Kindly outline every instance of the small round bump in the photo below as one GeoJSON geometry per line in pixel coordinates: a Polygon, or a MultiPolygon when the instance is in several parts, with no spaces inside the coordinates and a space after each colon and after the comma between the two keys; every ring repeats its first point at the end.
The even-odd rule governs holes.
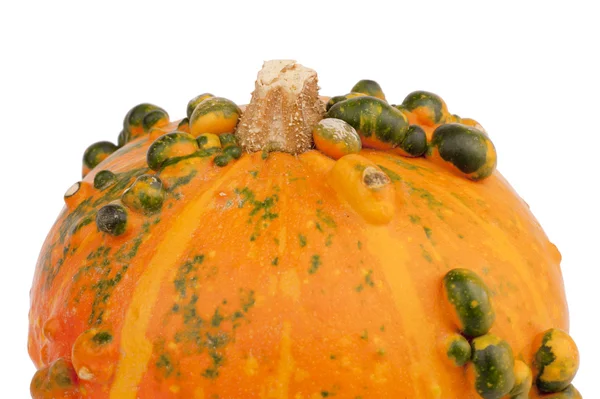
{"type": "Polygon", "coordinates": [[[110,142],[106,141],[103,141],[92,144],[85,150],[83,157],[83,162],[82,175],[85,176],[89,171],[93,169],[110,155],[118,149],[116,145],[110,142]]]}
{"type": "Polygon", "coordinates": [[[378,83],[372,80],[361,80],[355,84],[350,92],[361,93],[366,95],[375,97],[385,101],[386,99],[381,87],[378,83]]]}
{"type": "Polygon", "coordinates": [[[313,139],[317,149],[326,155],[334,159],[338,159],[345,155],[353,153],[359,153],[362,148],[362,144],[359,135],[353,127],[341,119],[327,118],[320,121],[313,129],[313,139]]]}
{"type": "Polygon", "coordinates": [[[222,146],[221,141],[219,137],[225,136],[224,135],[220,136],[210,133],[206,133],[198,136],[196,140],[197,140],[198,145],[201,150],[220,149],[222,146]]]}
{"type": "Polygon", "coordinates": [[[574,341],[569,334],[559,329],[551,328],[535,337],[533,347],[535,352],[532,365],[536,384],[540,391],[548,393],[554,393],[566,389],[574,378],[579,368],[579,351],[574,341]]]}
{"type": "Polygon", "coordinates": [[[449,115],[447,107],[444,101],[436,94],[424,91],[416,91],[409,94],[404,100],[402,104],[403,106],[414,114],[420,124],[428,126],[433,126],[437,124],[444,123],[449,115]]]}
{"type": "Polygon", "coordinates": [[[114,184],[116,181],[116,175],[112,172],[108,170],[101,170],[94,176],[94,180],[93,184],[95,188],[99,190],[103,190],[114,184]]]}
{"type": "Polygon", "coordinates": [[[230,145],[236,145],[238,144],[236,136],[232,133],[225,133],[218,136],[222,147],[224,148],[230,145]]]}
{"type": "Polygon", "coordinates": [[[432,139],[427,152],[427,157],[431,159],[435,162],[471,180],[477,181],[487,178],[494,172],[497,162],[497,156],[495,148],[488,136],[476,128],[456,123],[440,125],[433,133],[432,139]]]}
{"type": "Polygon", "coordinates": [[[472,348],[472,357],[467,369],[468,377],[479,396],[485,399],[498,399],[502,398],[509,393],[515,384],[514,365],[514,359],[512,349],[508,343],[494,335],[490,334],[486,334],[473,340],[471,344],[472,348]]]}
{"type": "Polygon", "coordinates": [[[470,360],[471,356],[471,346],[467,339],[459,334],[452,334],[447,337],[444,343],[445,355],[451,362],[454,366],[461,367],[465,365],[470,360]]]}
{"type": "Polygon", "coordinates": [[[30,391],[32,399],[68,398],[73,399],[77,399],[81,398],[81,394],[79,390],[79,380],[71,362],[63,358],[59,358],[47,367],[38,370],[35,374],[30,385],[30,391]]]}
{"type": "Polygon", "coordinates": [[[395,189],[388,176],[378,168],[376,164],[358,154],[349,154],[336,161],[327,178],[329,183],[342,199],[348,203],[352,209],[360,215],[369,223],[381,225],[389,223],[395,212],[395,206],[396,202],[395,189]]]}
{"type": "Polygon", "coordinates": [[[223,151],[223,153],[229,156],[234,159],[238,159],[241,157],[242,153],[241,147],[240,147],[236,145],[228,145],[223,151]]]}
{"type": "Polygon", "coordinates": [[[71,355],[74,369],[81,380],[90,381],[97,383],[105,383],[109,381],[115,370],[115,363],[118,352],[117,344],[111,332],[106,330],[90,329],[78,336],[73,345],[71,355]]]}
{"type": "Polygon", "coordinates": [[[97,213],[95,219],[98,230],[113,236],[119,236],[125,233],[127,225],[127,211],[123,206],[117,203],[111,203],[100,208],[97,213]]]}
{"type": "Polygon", "coordinates": [[[169,117],[165,110],[153,104],[143,103],[132,108],[125,116],[123,124],[123,130],[119,137],[119,145],[121,146],[143,135],[154,125],[161,126],[169,122],[169,117]]]}
{"type": "Polygon", "coordinates": [[[199,150],[198,144],[194,136],[188,133],[182,132],[173,132],[161,136],[154,141],[150,146],[147,153],[147,163],[149,167],[154,170],[159,170],[167,165],[178,161],[183,157],[193,154],[199,150]]]}
{"type": "Polygon", "coordinates": [[[492,306],[491,300],[491,296],[487,287],[478,275],[472,271],[467,269],[458,268],[450,271],[443,277],[443,292],[448,311],[455,326],[464,334],[469,337],[476,337],[486,334],[490,329],[495,319],[495,313],[492,306]]]}
{"type": "Polygon", "coordinates": [[[157,176],[149,175],[143,175],[138,177],[132,185],[125,191],[121,197],[121,200],[124,205],[136,212],[148,215],[158,212],[162,207],[165,197],[165,193],[162,182],[157,176]]]}
{"type": "Polygon", "coordinates": [[[234,131],[241,115],[241,111],[239,107],[230,100],[219,97],[211,97],[198,104],[190,117],[190,133],[196,137],[204,133],[222,134],[234,131]]]}
{"type": "Polygon", "coordinates": [[[195,97],[188,102],[187,106],[187,110],[186,112],[187,118],[191,118],[191,116],[198,104],[209,98],[211,98],[216,97],[212,94],[208,93],[204,93],[195,97]]]}
{"type": "Polygon", "coordinates": [[[75,183],[67,189],[64,195],[64,199],[66,206],[70,209],[74,209],[81,203],[91,195],[92,191],[92,187],[90,183],[81,181],[75,183]]]}
{"type": "Polygon", "coordinates": [[[229,155],[225,154],[220,154],[216,156],[215,156],[213,160],[213,161],[216,166],[223,167],[228,165],[231,160],[231,158],[229,155]]]}
{"type": "Polygon", "coordinates": [[[425,131],[420,126],[416,125],[410,125],[408,129],[405,137],[403,141],[396,149],[401,155],[409,157],[419,157],[425,154],[427,150],[428,146],[427,141],[427,137],[425,131]]]}

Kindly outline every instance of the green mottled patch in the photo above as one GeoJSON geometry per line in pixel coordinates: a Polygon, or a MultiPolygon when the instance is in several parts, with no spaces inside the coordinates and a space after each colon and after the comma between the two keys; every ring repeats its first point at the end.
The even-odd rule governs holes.
{"type": "Polygon", "coordinates": [[[418,108],[426,108],[431,113],[431,122],[435,124],[443,123],[445,117],[444,112],[444,102],[440,97],[432,93],[424,91],[414,91],[405,98],[402,104],[405,108],[412,112],[418,108]]]}
{"type": "Polygon", "coordinates": [[[322,264],[322,263],[321,259],[319,255],[316,254],[311,257],[310,262],[310,266],[308,270],[309,275],[310,274],[314,274],[318,271],[322,264]]]}
{"type": "Polygon", "coordinates": [[[427,262],[432,263],[433,261],[433,259],[429,251],[427,251],[423,245],[424,244],[420,244],[422,258],[423,257],[427,262]]]}
{"type": "Polygon", "coordinates": [[[398,182],[402,181],[402,180],[401,176],[392,170],[382,165],[377,165],[390,179],[393,182],[398,182]]]}
{"type": "Polygon", "coordinates": [[[249,225],[253,225],[253,231],[250,237],[250,241],[254,241],[260,236],[262,231],[267,228],[273,220],[279,217],[279,213],[275,212],[277,204],[279,200],[279,196],[276,192],[261,201],[257,199],[254,192],[247,187],[240,189],[235,189],[234,192],[238,197],[238,208],[242,208],[249,204],[250,208],[248,223],[249,225]]]}
{"type": "Polygon", "coordinates": [[[374,140],[388,144],[392,147],[397,147],[401,145],[406,136],[409,124],[405,115],[382,100],[372,97],[367,96],[352,98],[338,103],[332,106],[326,114],[327,118],[333,118],[342,119],[356,129],[359,135],[365,139],[374,140]]]}
{"type": "Polygon", "coordinates": [[[512,350],[508,343],[492,335],[484,335],[473,340],[472,345],[472,357],[471,362],[475,376],[475,390],[483,399],[499,399],[510,393],[515,383],[515,377],[513,368],[514,364],[514,359],[512,350]]]}
{"type": "Polygon", "coordinates": [[[424,226],[423,229],[425,233],[427,238],[431,240],[432,232],[431,228],[424,226]]]}
{"type": "Polygon", "coordinates": [[[299,243],[300,247],[305,247],[307,243],[307,239],[305,235],[300,234],[298,235],[299,243]]]}
{"type": "Polygon", "coordinates": [[[157,176],[149,175],[143,175],[138,177],[131,187],[124,192],[121,198],[122,202],[128,207],[136,212],[148,215],[159,212],[165,199],[165,192],[163,188],[162,182],[157,176]]]}
{"type": "Polygon", "coordinates": [[[199,149],[196,139],[191,134],[182,132],[172,132],[159,137],[149,147],[146,157],[149,169],[160,170],[169,160],[171,165],[174,161],[182,159],[183,157],[191,155],[198,151],[199,149]]]}
{"type": "Polygon", "coordinates": [[[112,172],[108,170],[102,170],[95,175],[93,184],[95,188],[99,190],[103,190],[116,182],[116,175],[112,172]]]}
{"type": "Polygon", "coordinates": [[[198,170],[197,169],[193,169],[186,175],[180,176],[176,178],[170,182],[167,191],[172,193],[176,191],[178,188],[186,185],[190,183],[198,174],[198,170]]]}
{"type": "Polygon", "coordinates": [[[454,313],[459,324],[458,326],[463,334],[469,337],[477,337],[486,334],[490,329],[495,319],[495,313],[491,304],[490,293],[486,285],[477,274],[467,269],[453,269],[444,276],[443,283],[444,291],[450,307],[454,313]]]}
{"type": "Polygon", "coordinates": [[[87,168],[92,169],[96,167],[96,166],[110,155],[115,152],[118,148],[115,144],[107,141],[103,141],[92,144],[85,151],[83,157],[83,163],[87,168]]]}
{"type": "Polygon", "coordinates": [[[362,93],[368,96],[372,96],[380,99],[385,101],[385,96],[380,85],[376,81],[370,80],[361,80],[355,84],[350,92],[362,93]]]}
{"type": "MultiPolygon", "coordinates": [[[[198,310],[198,305],[202,300],[201,296],[203,292],[202,287],[203,282],[217,277],[218,269],[215,265],[211,265],[203,255],[196,255],[179,266],[173,283],[178,297],[177,301],[165,316],[164,324],[168,324],[171,318],[180,318],[183,322],[183,327],[176,332],[172,338],[175,343],[180,344],[181,352],[176,353],[178,358],[182,356],[205,355],[209,363],[202,369],[198,370],[200,375],[207,379],[215,379],[219,377],[221,370],[226,360],[226,346],[235,340],[235,332],[246,319],[247,314],[253,307],[256,301],[254,290],[239,288],[238,293],[239,300],[238,304],[225,298],[220,303],[209,318],[203,319],[198,310]]],[[[178,366],[173,364],[174,372],[179,373],[178,366]]]]}
{"type": "Polygon", "coordinates": [[[278,266],[279,262],[279,257],[275,257],[271,262],[272,266],[278,266]]]}
{"type": "Polygon", "coordinates": [[[98,345],[104,345],[112,342],[113,340],[113,335],[106,331],[102,331],[97,333],[92,337],[92,341],[98,345]]]}
{"type": "Polygon", "coordinates": [[[187,118],[191,118],[191,116],[198,104],[209,98],[215,97],[213,96],[215,95],[208,93],[203,93],[193,98],[188,102],[186,112],[187,118]]]}

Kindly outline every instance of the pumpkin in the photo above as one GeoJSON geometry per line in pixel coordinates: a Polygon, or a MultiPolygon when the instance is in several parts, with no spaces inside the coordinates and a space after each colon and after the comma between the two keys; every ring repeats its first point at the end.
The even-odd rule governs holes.
{"type": "MultiPolygon", "coordinates": [[[[250,104],[244,107],[212,95],[200,95],[190,101],[183,121],[170,121],[165,110],[145,103],[128,112],[117,148],[103,143],[89,148],[84,157],[84,178],[65,193],[65,206],[42,247],[32,287],[28,351],[38,370],[31,383],[32,398],[134,399],[139,398],[295,398],[472,398],[545,397],[534,384],[561,397],[575,397],[571,376],[552,386],[549,361],[539,362],[539,335],[547,331],[568,331],[568,316],[557,248],[548,239],[527,206],[495,168],[495,150],[483,128],[460,123],[440,97],[427,92],[412,92],[400,107],[388,104],[379,85],[363,80],[350,90],[363,94],[338,96],[326,111],[327,97],[319,97],[316,72],[291,61],[268,61],[260,72],[250,104]],[[484,145],[469,145],[469,137],[484,145]],[[339,122],[320,122],[327,117],[339,122]]],[[[560,344],[561,357],[577,350],[573,345],[560,344]]]]}

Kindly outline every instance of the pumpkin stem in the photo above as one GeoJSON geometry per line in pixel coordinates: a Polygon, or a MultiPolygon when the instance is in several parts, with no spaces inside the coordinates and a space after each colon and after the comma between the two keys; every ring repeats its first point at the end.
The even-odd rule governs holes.
{"type": "Polygon", "coordinates": [[[317,73],[313,70],[305,67],[292,60],[273,60],[265,62],[262,69],[258,74],[251,100],[242,116],[236,132],[239,142],[246,151],[255,152],[265,149],[269,151],[280,151],[296,154],[302,153],[312,148],[312,131],[315,125],[323,118],[325,111],[325,105],[318,95],[317,73]]]}

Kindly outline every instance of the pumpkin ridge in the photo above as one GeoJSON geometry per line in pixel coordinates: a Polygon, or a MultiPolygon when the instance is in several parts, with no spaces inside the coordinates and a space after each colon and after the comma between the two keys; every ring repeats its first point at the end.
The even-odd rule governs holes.
{"type": "Polygon", "coordinates": [[[133,294],[123,323],[121,335],[119,365],[116,371],[115,379],[110,391],[110,398],[119,399],[136,399],[138,392],[130,387],[137,387],[147,368],[152,352],[152,345],[145,336],[151,316],[152,307],[142,305],[146,302],[154,304],[160,293],[160,283],[169,271],[169,267],[180,262],[185,253],[184,249],[190,242],[179,240],[181,236],[191,237],[193,232],[200,227],[196,223],[200,216],[208,210],[206,206],[214,194],[229,177],[248,163],[251,158],[243,158],[218,178],[212,182],[210,188],[200,194],[198,200],[189,202],[174,221],[177,231],[182,235],[167,235],[165,240],[160,242],[152,258],[140,278],[133,294]],[[163,264],[159,261],[163,251],[169,253],[178,253],[179,255],[172,259],[172,264],[163,264]],[[126,353],[136,353],[135,357],[127,357],[126,353]],[[187,215],[193,214],[192,218],[183,218],[187,215]],[[187,230],[188,234],[181,233],[187,230]]]}
{"type": "MultiPolygon", "coordinates": [[[[403,264],[397,264],[389,253],[393,247],[397,255],[401,248],[394,245],[394,241],[390,237],[391,235],[387,226],[372,226],[367,226],[369,241],[366,247],[371,249],[371,253],[374,258],[379,258],[379,266],[386,279],[397,312],[401,320],[406,320],[402,316],[405,311],[410,315],[426,315],[418,301],[419,295],[412,282],[412,278],[410,273],[403,264]]],[[[416,380],[428,375],[431,370],[426,370],[420,366],[420,362],[427,358],[429,342],[435,342],[435,338],[430,329],[420,331],[412,321],[402,323],[408,336],[419,337],[420,348],[413,348],[409,343],[410,368],[416,380]]],[[[421,384],[413,384],[413,397],[422,398],[429,397],[429,393],[424,393],[421,384]]],[[[407,253],[402,256],[398,256],[398,259],[410,259],[407,253]]],[[[434,371],[431,375],[438,375],[434,371]]]]}

